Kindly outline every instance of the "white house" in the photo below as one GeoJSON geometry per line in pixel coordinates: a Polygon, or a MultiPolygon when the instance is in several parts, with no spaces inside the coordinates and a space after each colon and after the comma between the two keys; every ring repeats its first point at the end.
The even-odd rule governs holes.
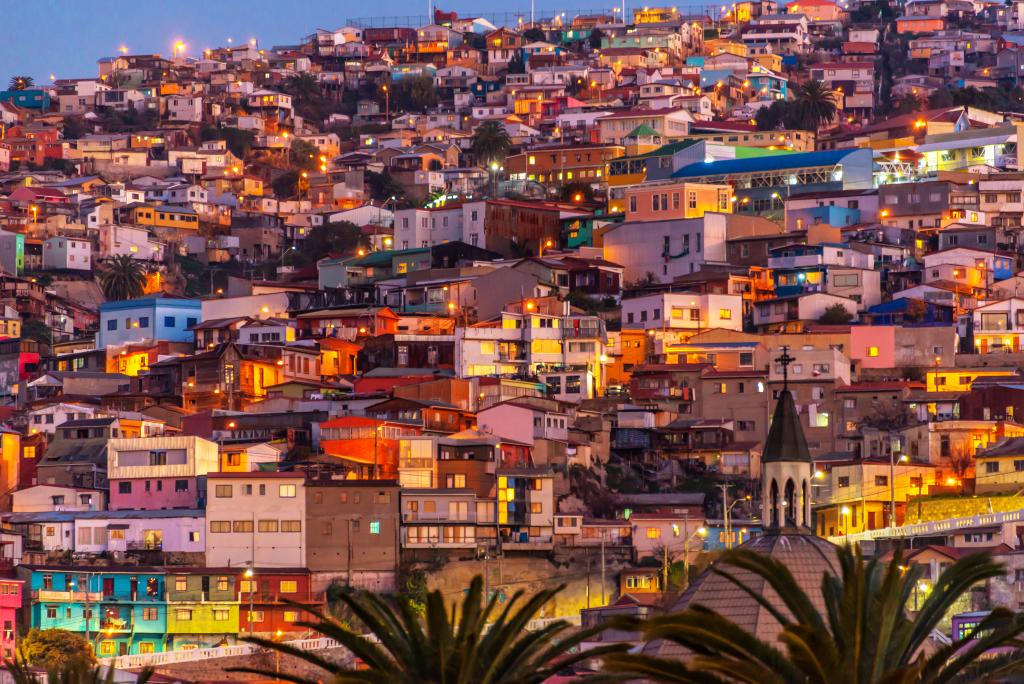
{"type": "Polygon", "coordinates": [[[741,331],[743,326],[743,297],[737,294],[706,294],[691,292],[676,292],[672,293],[657,293],[644,296],[624,299],[622,303],[622,325],[626,328],[659,329],[685,329],[697,332],[713,328],[720,328],[741,331]]]}
{"type": "Polygon", "coordinates": [[[96,407],[83,404],[61,402],[41,407],[27,412],[27,418],[29,422],[29,430],[30,434],[47,433],[52,435],[56,433],[56,427],[69,420],[84,420],[102,416],[103,412],[96,407]]]}
{"type": "Polygon", "coordinates": [[[198,122],[202,120],[204,111],[202,97],[196,96],[172,95],[167,98],[166,103],[167,114],[170,121],[198,122]]]}
{"type": "Polygon", "coordinates": [[[206,562],[209,567],[241,567],[251,564],[258,568],[293,568],[306,566],[306,551],[304,543],[304,527],[306,516],[305,475],[285,472],[236,472],[232,473],[210,473],[207,477],[207,527],[206,562]],[[249,534],[238,534],[237,530],[250,530],[249,534]]]}
{"type": "Polygon", "coordinates": [[[688,219],[672,219],[661,221],[626,222],[611,229],[604,236],[604,255],[607,260],[623,266],[623,282],[630,282],[645,278],[648,273],[653,274],[656,282],[671,283],[676,277],[695,272],[705,263],[724,263],[726,259],[726,214],[706,213],[703,217],[688,219]]]}
{"type": "Polygon", "coordinates": [[[93,266],[92,261],[92,244],[87,240],[57,236],[47,239],[44,243],[43,247],[42,266],[44,270],[64,269],[75,270],[91,270],[93,266]]]}

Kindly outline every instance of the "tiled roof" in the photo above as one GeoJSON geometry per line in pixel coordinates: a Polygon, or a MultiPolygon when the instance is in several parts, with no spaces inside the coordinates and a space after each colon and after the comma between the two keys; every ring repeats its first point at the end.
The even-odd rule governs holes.
{"type": "MultiPolygon", "coordinates": [[[[815,608],[824,613],[825,604],[820,589],[824,573],[840,575],[840,568],[837,556],[837,547],[807,530],[788,530],[778,533],[767,533],[743,544],[740,548],[770,557],[788,568],[799,586],[805,590],[815,608]]],[[[693,605],[700,605],[714,610],[761,640],[775,642],[781,632],[781,626],[764,607],[713,569],[706,569],[693,583],[669,612],[679,612],[693,605]]],[[[733,567],[723,566],[735,578],[776,606],[782,605],[782,601],[766,581],[750,572],[733,567]]],[[[669,641],[653,640],[644,647],[644,655],[684,659],[688,654],[682,647],[669,641]]]]}

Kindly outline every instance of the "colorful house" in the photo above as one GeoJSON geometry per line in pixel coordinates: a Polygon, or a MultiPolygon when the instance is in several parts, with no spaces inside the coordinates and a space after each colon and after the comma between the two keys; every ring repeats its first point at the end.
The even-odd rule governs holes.
{"type": "Polygon", "coordinates": [[[197,648],[210,648],[234,643],[240,629],[238,579],[236,571],[170,569],[167,576],[167,628],[168,650],[177,650],[197,648]]]}
{"type": "Polygon", "coordinates": [[[98,569],[94,566],[76,567],[22,566],[30,575],[32,598],[30,606],[31,626],[40,629],[59,628],[86,636],[99,658],[166,651],[166,604],[164,596],[164,574],[162,570],[140,567],[121,570],[98,569]]]}

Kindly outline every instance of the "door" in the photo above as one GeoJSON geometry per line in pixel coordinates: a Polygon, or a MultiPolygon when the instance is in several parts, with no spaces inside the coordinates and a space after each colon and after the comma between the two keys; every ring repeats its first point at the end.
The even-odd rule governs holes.
{"type": "Polygon", "coordinates": [[[109,597],[114,595],[114,578],[103,578],[102,585],[103,593],[104,597],[109,597]]]}
{"type": "Polygon", "coordinates": [[[138,591],[138,578],[134,576],[130,578],[130,596],[133,601],[137,599],[138,591]]]}
{"type": "Polygon", "coordinates": [[[118,643],[118,653],[120,656],[127,655],[128,649],[128,645],[126,641],[122,641],[118,643]]]}

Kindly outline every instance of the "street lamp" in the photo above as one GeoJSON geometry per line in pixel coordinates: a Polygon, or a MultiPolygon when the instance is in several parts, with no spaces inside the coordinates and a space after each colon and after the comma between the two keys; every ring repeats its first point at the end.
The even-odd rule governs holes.
{"type": "Polygon", "coordinates": [[[386,110],[386,114],[385,123],[388,124],[390,119],[389,110],[390,112],[389,103],[389,88],[387,84],[383,84],[381,88],[385,96],[386,110]]]}
{"type": "MultiPolygon", "coordinates": [[[[889,475],[890,495],[890,504],[889,527],[896,528],[895,519],[895,465],[897,461],[894,451],[890,450],[890,471],[889,475]]],[[[910,460],[906,455],[901,455],[897,462],[904,463],[910,460]]]]}
{"type": "MultiPolygon", "coordinates": [[[[684,588],[689,586],[689,546],[691,541],[699,536],[702,540],[709,533],[706,527],[700,526],[686,538],[683,545],[684,565],[684,588]]],[[[663,582],[662,591],[666,592],[668,588],[669,550],[669,543],[666,542],[663,553],[663,582]]],[[[680,534],[679,526],[673,523],[672,530],[672,535],[677,538],[680,534]]],[[[688,527],[688,518],[686,518],[686,523],[683,523],[688,527]]]]}
{"type": "Polygon", "coordinates": [[[244,571],[244,576],[248,582],[249,594],[249,603],[248,626],[249,635],[252,636],[253,632],[254,594],[255,584],[254,579],[254,570],[251,565],[244,571]]]}
{"type": "Polygon", "coordinates": [[[172,55],[174,59],[177,59],[179,52],[183,52],[186,47],[186,45],[183,41],[179,40],[173,44],[172,51],[172,55]]]}

